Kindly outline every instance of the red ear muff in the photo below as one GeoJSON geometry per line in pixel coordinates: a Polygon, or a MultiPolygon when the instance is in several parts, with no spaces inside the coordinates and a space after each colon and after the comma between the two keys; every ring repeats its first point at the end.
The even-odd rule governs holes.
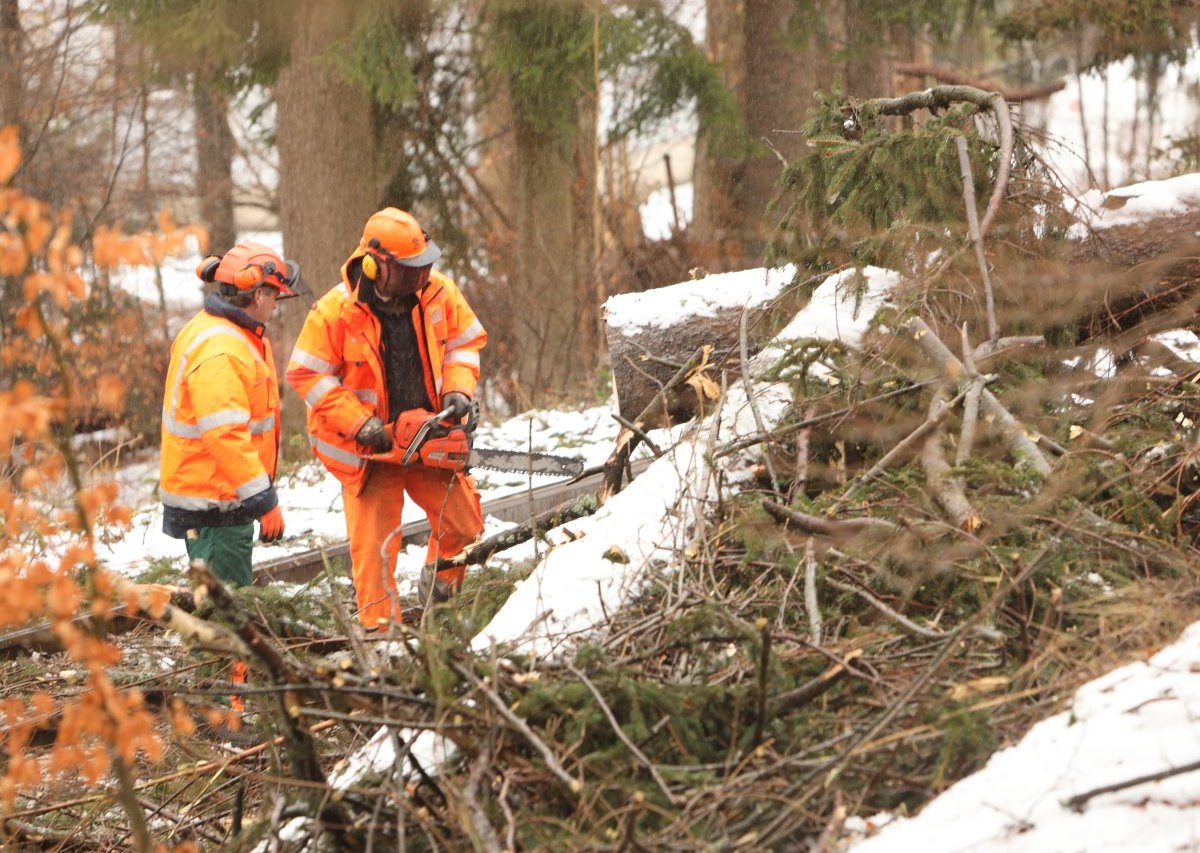
{"type": "Polygon", "coordinates": [[[196,275],[203,281],[209,283],[214,282],[216,273],[222,259],[217,256],[209,256],[200,262],[196,269],[196,275]]]}
{"type": "Polygon", "coordinates": [[[234,274],[234,284],[239,290],[246,291],[264,283],[268,277],[276,274],[277,270],[274,262],[268,261],[265,265],[251,264],[244,266],[234,274]]]}
{"type": "Polygon", "coordinates": [[[234,274],[234,285],[240,290],[248,290],[253,288],[259,284],[264,278],[264,272],[263,268],[255,264],[251,264],[243,267],[234,274]]]}

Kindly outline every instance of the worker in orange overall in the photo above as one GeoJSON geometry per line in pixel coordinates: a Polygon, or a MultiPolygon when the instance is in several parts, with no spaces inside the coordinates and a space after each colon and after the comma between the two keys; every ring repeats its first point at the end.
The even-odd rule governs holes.
{"type": "MultiPolygon", "coordinates": [[[[161,437],[160,497],[164,507],[163,532],[184,541],[190,560],[203,559],[220,579],[236,587],[251,585],[254,521],[258,520],[262,542],[277,542],[285,531],[274,483],[280,439],[280,396],[270,343],[263,333],[279,299],[294,296],[291,286],[298,278],[298,266],[262,244],[244,243],[201,262],[196,275],[218,287],[206,297],[203,309],[182,328],[173,341],[164,394],[161,437]]],[[[233,667],[233,681],[244,681],[245,665],[239,660],[233,667]]]]}
{"type": "MultiPolygon", "coordinates": [[[[478,537],[483,527],[480,500],[472,477],[464,472],[416,464],[404,466],[369,458],[393,449],[388,427],[403,410],[422,409],[437,412],[448,410],[455,421],[467,415],[480,375],[480,352],[488,338],[485,330],[453,280],[431,268],[442,252],[410,213],[389,206],[368,218],[360,242],[341,269],[342,281],[313,306],[301,331],[287,369],[287,381],[307,403],[310,444],[315,455],[341,483],[359,620],[368,629],[384,628],[402,618],[394,575],[400,543],[399,529],[405,493],[428,515],[431,531],[427,561],[455,555],[478,537]]],[[[424,600],[446,600],[462,586],[464,568],[424,574],[420,590],[424,600]]]]}

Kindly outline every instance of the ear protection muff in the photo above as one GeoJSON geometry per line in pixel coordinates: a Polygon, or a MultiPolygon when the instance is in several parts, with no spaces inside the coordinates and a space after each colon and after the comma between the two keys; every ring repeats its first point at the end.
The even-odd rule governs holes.
{"type": "Polygon", "coordinates": [[[377,281],[381,271],[381,263],[386,262],[392,256],[388,250],[383,248],[378,238],[372,238],[367,245],[367,250],[362,258],[361,267],[364,276],[371,281],[377,281]]]}
{"type": "Polygon", "coordinates": [[[196,269],[196,275],[203,281],[209,283],[214,282],[216,273],[221,261],[220,256],[209,256],[200,262],[196,269]]]}
{"type": "Polygon", "coordinates": [[[275,264],[269,260],[265,265],[251,264],[244,266],[234,274],[234,285],[241,291],[249,290],[263,283],[267,277],[277,272],[275,264]]]}
{"type": "Polygon", "coordinates": [[[377,281],[380,271],[379,263],[373,255],[369,253],[363,256],[361,262],[361,269],[364,276],[371,281],[377,281]]]}

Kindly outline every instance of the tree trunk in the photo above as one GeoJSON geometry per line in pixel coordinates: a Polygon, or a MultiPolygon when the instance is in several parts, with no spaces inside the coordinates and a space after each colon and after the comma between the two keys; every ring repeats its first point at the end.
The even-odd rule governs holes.
{"type": "Polygon", "coordinates": [[[510,154],[503,139],[493,143],[481,178],[497,181],[493,196],[511,202],[511,231],[505,227],[499,240],[497,269],[507,274],[508,310],[495,325],[508,331],[496,340],[496,355],[512,368],[512,384],[498,388],[517,406],[542,405],[553,395],[591,380],[600,348],[598,292],[594,267],[594,198],[596,177],[594,71],[590,53],[581,60],[568,52],[566,42],[593,32],[591,13],[578,5],[542,3],[494,13],[488,41],[479,48],[485,57],[517,53],[532,63],[548,63],[547,56],[562,51],[559,68],[548,69],[536,89],[529,83],[528,68],[502,64],[496,77],[500,92],[485,107],[486,126],[510,130],[510,154]]]}
{"type": "Polygon", "coordinates": [[[20,127],[23,123],[22,108],[23,77],[21,68],[23,49],[24,35],[20,25],[18,0],[0,0],[0,127],[15,124],[20,127]]]}
{"type": "Polygon", "coordinates": [[[210,250],[214,253],[222,253],[236,242],[233,191],[232,166],[234,142],[228,121],[228,100],[215,85],[215,71],[207,67],[195,72],[192,83],[193,104],[196,117],[196,141],[198,165],[196,180],[201,220],[209,232],[210,250]]]}
{"type": "Polygon", "coordinates": [[[815,89],[828,87],[832,73],[819,48],[820,4],[799,4],[791,0],[709,0],[707,7],[707,47],[733,97],[744,122],[745,145],[734,144],[716,128],[702,126],[696,160],[694,235],[702,248],[701,265],[711,273],[758,266],[768,232],[763,217],[783,168],[779,155],[791,162],[805,149],[800,130],[815,89]]]}
{"type": "MultiPolygon", "coordinates": [[[[285,254],[300,263],[305,280],[318,298],[338,283],[340,266],[356,246],[366,219],[377,209],[376,148],[371,108],[363,91],[333,75],[322,55],[342,33],[349,17],[339,11],[339,4],[305,0],[295,3],[291,18],[291,63],[281,72],[276,89],[278,143],[280,166],[280,210],[285,254]]],[[[300,299],[284,303],[271,327],[278,366],[284,368],[308,309],[300,299]]],[[[303,432],[304,408],[294,396],[284,404],[284,429],[289,436],[303,432]]]]}

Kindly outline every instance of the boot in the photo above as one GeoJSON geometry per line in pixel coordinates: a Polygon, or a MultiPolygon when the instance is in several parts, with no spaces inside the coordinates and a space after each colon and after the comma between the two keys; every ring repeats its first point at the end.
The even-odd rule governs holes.
{"type": "Polygon", "coordinates": [[[441,603],[449,601],[457,592],[456,588],[450,583],[439,578],[433,569],[432,565],[426,565],[422,567],[417,586],[421,605],[424,606],[428,603],[441,603]]]}

